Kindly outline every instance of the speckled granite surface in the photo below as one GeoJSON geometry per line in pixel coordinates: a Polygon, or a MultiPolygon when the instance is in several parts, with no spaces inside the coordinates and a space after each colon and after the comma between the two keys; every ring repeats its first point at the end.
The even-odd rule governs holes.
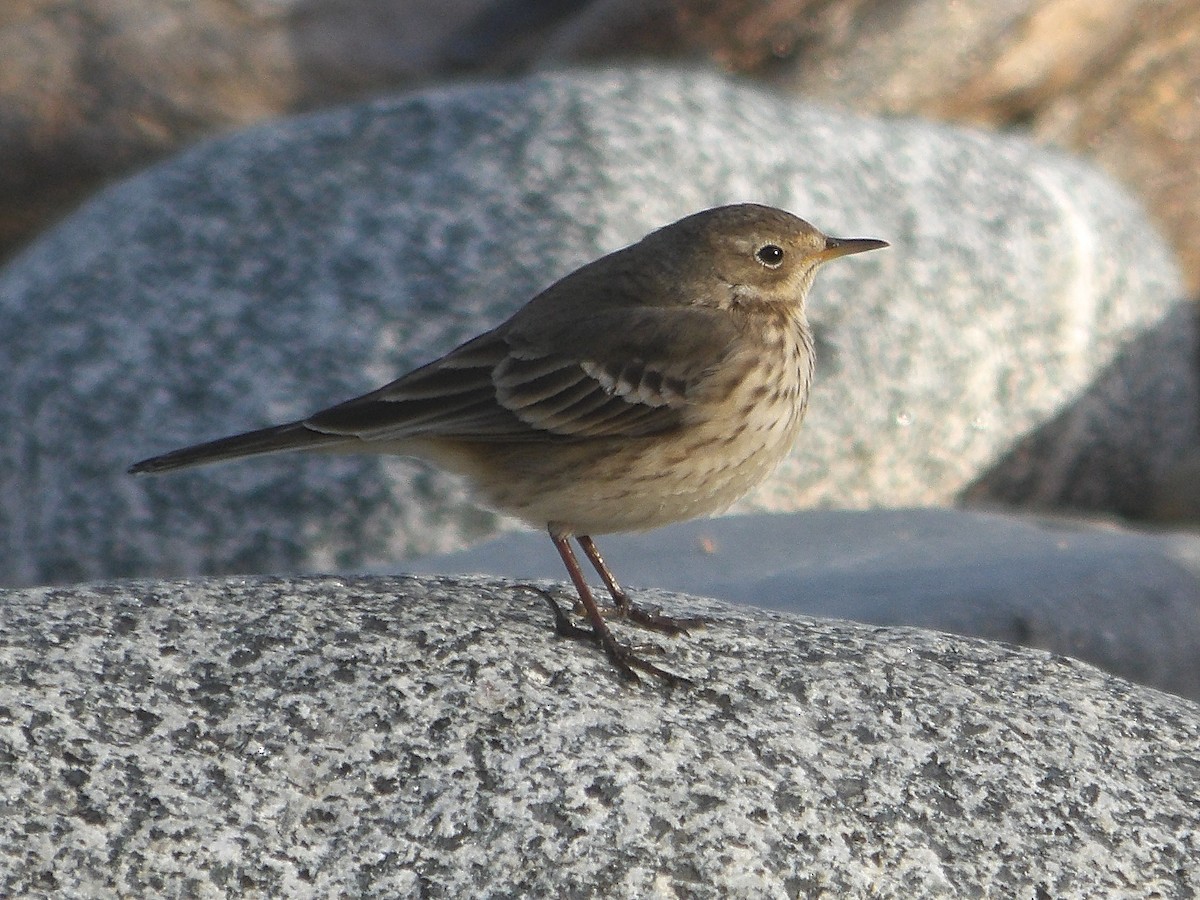
{"type": "Polygon", "coordinates": [[[555,637],[542,599],[494,580],[425,577],[115,583],[0,594],[0,892],[10,896],[738,897],[1193,896],[1200,887],[1200,707],[1063,658],[929,632],[816,621],[659,593],[666,609],[710,615],[713,625],[683,639],[643,638],[666,647],[665,663],[698,681],[690,690],[621,684],[595,649],[555,637]]]}

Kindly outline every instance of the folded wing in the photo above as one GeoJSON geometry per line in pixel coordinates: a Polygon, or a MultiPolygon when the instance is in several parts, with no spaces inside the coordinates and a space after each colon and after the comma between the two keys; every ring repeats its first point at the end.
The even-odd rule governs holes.
{"type": "Polygon", "coordinates": [[[725,319],[715,317],[698,332],[684,309],[660,309],[593,317],[552,334],[538,334],[534,339],[515,329],[498,329],[473,340],[440,359],[376,391],[321,412],[304,421],[305,426],[323,434],[389,441],[418,436],[437,436],[464,440],[567,441],[610,436],[640,437],[669,430],[684,424],[691,398],[729,350],[733,338],[725,319]]]}

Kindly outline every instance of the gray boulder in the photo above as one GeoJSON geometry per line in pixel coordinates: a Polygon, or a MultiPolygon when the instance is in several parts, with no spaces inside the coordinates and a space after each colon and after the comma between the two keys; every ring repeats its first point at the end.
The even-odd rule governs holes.
{"type": "Polygon", "coordinates": [[[790,458],[741,510],[793,510],[815,505],[892,506],[944,504],[960,496],[1137,512],[1154,483],[1197,437],[1195,330],[1169,253],[1132,200],[1088,166],[1019,141],[910,121],[864,119],[782,98],[704,73],[615,71],[538,77],[512,83],[441,88],[282,122],[211,142],[105,192],[0,272],[0,430],[0,584],[46,583],[109,575],[327,570],[368,566],[462,545],[504,524],[472,507],[460,484],[405,461],[305,459],[256,460],[154,480],[126,479],[129,462],[176,446],[297,416],[378,385],[504,318],[536,291],[580,264],[698,208],[750,199],[790,208],[832,233],[886,237],[894,248],[822,274],[811,302],[821,361],[808,425],[790,458]]]}
{"type": "MultiPolygon", "coordinates": [[[[1200,535],[1138,533],[1107,523],[940,509],[745,514],[680,524],[646,535],[612,535],[599,542],[605,558],[626,588],[663,588],[794,613],[884,625],[906,625],[1019,644],[1076,657],[1130,680],[1200,700],[1200,535]]],[[[466,572],[527,578],[564,578],[563,567],[544,532],[506,535],[462,551],[411,561],[402,568],[417,573],[466,572]]]]}
{"type": "Polygon", "coordinates": [[[675,595],[649,597],[674,612],[708,615],[713,623],[683,639],[621,634],[664,646],[663,663],[696,680],[691,689],[621,683],[596,648],[556,638],[541,598],[495,581],[403,578],[133,582],[7,592],[0,607],[0,797],[0,894],[28,895],[797,897],[822,895],[852,898],[1190,896],[1200,890],[1200,797],[1196,769],[1200,708],[1180,698],[1131,684],[1069,659],[926,631],[823,622],[675,595]]]}

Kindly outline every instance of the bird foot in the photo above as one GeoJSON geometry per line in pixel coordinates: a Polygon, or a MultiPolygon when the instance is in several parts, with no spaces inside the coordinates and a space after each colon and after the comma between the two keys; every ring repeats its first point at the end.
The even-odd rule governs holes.
{"type": "Polygon", "coordinates": [[[671,687],[693,684],[691,680],[668,671],[642,658],[639,654],[646,652],[662,652],[660,648],[643,646],[635,648],[620,644],[608,629],[584,628],[573,623],[549,591],[532,585],[519,585],[538,594],[544,598],[554,614],[556,632],[561,636],[577,640],[584,640],[599,644],[624,680],[636,683],[642,681],[636,670],[655,676],[671,687]]]}
{"type": "Polygon", "coordinates": [[[712,620],[702,617],[674,617],[665,615],[657,608],[646,610],[639,609],[630,603],[624,610],[623,615],[632,622],[646,629],[657,631],[670,635],[688,635],[692,629],[705,627],[712,620]]]}

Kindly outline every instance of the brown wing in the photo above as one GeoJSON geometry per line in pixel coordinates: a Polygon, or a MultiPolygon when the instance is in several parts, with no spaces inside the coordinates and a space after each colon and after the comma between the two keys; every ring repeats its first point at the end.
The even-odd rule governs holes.
{"type": "Polygon", "coordinates": [[[710,372],[726,357],[733,340],[733,325],[724,317],[703,309],[669,308],[609,310],[552,329],[522,330],[519,319],[482,336],[381,389],[311,416],[304,424],[315,431],[370,440],[390,440],[432,435],[470,440],[556,441],[605,436],[643,436],[679,427],[710,372]]]}

